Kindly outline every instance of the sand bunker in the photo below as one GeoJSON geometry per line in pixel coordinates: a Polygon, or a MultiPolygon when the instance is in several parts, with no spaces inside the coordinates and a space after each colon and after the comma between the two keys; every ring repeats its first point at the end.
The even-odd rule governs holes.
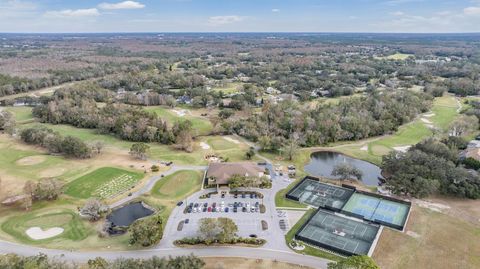
{"type": "Polygon", "coordinates": [[[59,235],[63,233],[64,229],[59,227],[55,227],[44,230],[39,227],[30,227],[26,232],[27,235],[31,238],[35,240],[39,240],[51,238],[59,235]]]}
{"type": "Polygon", "coordinates": [[[393,147],[394,150],[400,152],[407,152],[411,147],[411,145],[407,145],[409,146],[403,146],[393,147]]]}
{"type": "Polygon", "coordinates": [[[27,166],[39,164],[45,161],[46,160],[45,156],[39,155],[35,156],[30,156],[22,158],[16,161],[17,166],[18,165],[27,166]]]}
{"type": "Polygon", "coordinates": [[[450,207],[450,206],[438,203],[434,203],[426,201],[420,200],[416,200],[415,202],[421,207],[430,209],[430,210],[438,212],[442,212],[443,210],[451,208],[450,207]]]}
{"type": "Polygon", "coordinates": [[[433,123],[429,120],[425,118],[421,118],[421,121],[428,124],[432,124],[433,123]]]}
{"type": "Polygon", "coordinates": [[[236,144],[240,144],[241,142],[235,139],[228,137],[223,137],[224,139],[228,141],[236,144]]]}
{"type": "Polygon", "coordinates": [[[207,143],[203,142],[200,142],[200,145],[202,149],[206,150],[210,149],[210,147],[207,143]]]}
{"type": "Polygon", "coordinates": [[[39,173],[40,177],[44,178],[55,177],[63,175],[67,170],[66,168],[60,168],[56,167],[58,168],[50,168],[43,170],[39,173]]]}
{"type": "Polygon", "coordinates": [[[364,151],[368,151],[368,145],[365,145],[361,147],[360,150],[364,151]]]}
{"type": "Polygon", "coordinates": [[[183,110],[171,110],[174,112],[180,117],[184,117],[186,114],[186,110],[182,109],[183,110]]]}

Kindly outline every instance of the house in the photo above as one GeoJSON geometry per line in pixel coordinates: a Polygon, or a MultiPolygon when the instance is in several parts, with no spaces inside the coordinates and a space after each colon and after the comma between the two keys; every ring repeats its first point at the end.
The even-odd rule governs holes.
{"type": "Polygon", "coordinates": [[[192,99],[188,96],[184,95],[182,96],[178,98],[177,98],[176,102],[177,100],[177,103],[182,104],[190,104],[192,103],[192,99]]]}
{"type": "Polygon", "coordinates": [[[234,163],[210,163],[210,164],[206,173],[206,178],[208,181],[208,185],[216,185],[217,189],[224,187],[228,187],[231,178],[235,175],[249,177],[257,177],[259,178],[264,176],[265,169],[252,162],[236,162],[234,163]]]}

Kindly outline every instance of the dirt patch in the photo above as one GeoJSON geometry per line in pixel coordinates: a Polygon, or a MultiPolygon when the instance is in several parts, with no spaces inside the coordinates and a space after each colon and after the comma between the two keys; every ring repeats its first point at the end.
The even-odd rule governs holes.
{"type": "Polygon", "coordinates": [[[304,268],[302,269],[311,268],[305,266],[286,263],[276,261],[268,260],[237,258],[215,257],[209,257],[207,258],[202,258],[206,264],[205,269],[225,269],[229,268],[242,269],[294,269],[304,268]]]}
{"type": "Polygon", "coordinates": [[[360,150],[364,151],[368,151],[368,145],[365,145],[361,147],[360,150]]]}
{"type": "Polygon", "coordinates": [[[51,167],[53,168],[48,168],[44,170],[43,170],[39,173],[40,177],[45,178],[57,177],[63,175],[67,170],[67,168],[57,167],[51,167]]]}
{"type": "Polygon", "coordinates": [[[36,165],[41,163],[45,161],[46,159],[46,157],[41,155],[37,155],[35,156],[30,156],[22,158],[16,161],[16,163],[17,165],[26,166],[36,165]]]}
{"type": "Polygon", "coordinates": [[[205,150],[206,150],[210,149],[210,147],[207,143],[203,142],[200,142],[200,147],[205,150]]]}
{"type": "Polygon", "coordinates": [[[241,142],[239,140],[231,138],[232,137],[223,137],[224,139],[228,141],[236,144],[240,144],[241,142]]]}
{"type": "Polygon", "coordinates": [[[406,234],[414,238],[420,238],[420,235],[419,234],[412,231],[407,231],[406,234]]]}
{"type": "Polygon", "coordinates": [[[450,208],[450,206],[444,204],[431,202],[422,200],[415,200],[415,203],[421,207],[429,209],[436,212],[442,212],[445,210],[450,208]]]}

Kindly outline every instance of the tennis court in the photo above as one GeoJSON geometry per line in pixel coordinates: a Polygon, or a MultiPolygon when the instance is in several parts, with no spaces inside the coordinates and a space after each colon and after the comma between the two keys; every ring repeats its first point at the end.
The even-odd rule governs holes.
{"type": "Polygon", "coordinates": [[[324,207],[326,206],[337,209],[341,209],[345,204],[353,193],[354,191],[350,189],[340,187],[319,182],[319,181],[306,177],[302,182],[290,191],[287,195],[288,198],[296,200],[302,203],[306,203],[315,207],[324,207]]]}
{"type": "Polygon", "coordinates": [[[387,224],[392,224],[395,226],[399,226],[403,227],[405,223],[409,210],[409,206],[405,204],[383,199],[376,197],[360,193],[354,193],[349,200],[345,205],[342,210],[343,211],[349,212],[363,216],[367,220],[383,222],[387,224]]]}
{"type": "Polygon", "coordinates": [[[315,214],[300,231],[296,234],[296,238],[299,240],[346,255],[367,255],[374,240],[378,232],[379,228],[378,226],[361,222],[335,215],[335,214],[319,209],[315,214]]]}

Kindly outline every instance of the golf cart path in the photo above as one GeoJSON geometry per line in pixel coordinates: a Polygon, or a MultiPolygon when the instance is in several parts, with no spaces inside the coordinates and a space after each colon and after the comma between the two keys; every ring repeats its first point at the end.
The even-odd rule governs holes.
{"type": "Polygon", "coordinates": [[[132,195],[128,196],[109,205],[110,208],[115,208],[126,203],[135,199],[146,193],[150,192],[156,183],[164,177],[168,176],[176,172],[184,170],[206,170],[208,166],[202,166],[180,165],[172,165],[170,170],[163,172],[162,174],[151,176],[143,187],[137,191],[132,193],[132,195]]]}

